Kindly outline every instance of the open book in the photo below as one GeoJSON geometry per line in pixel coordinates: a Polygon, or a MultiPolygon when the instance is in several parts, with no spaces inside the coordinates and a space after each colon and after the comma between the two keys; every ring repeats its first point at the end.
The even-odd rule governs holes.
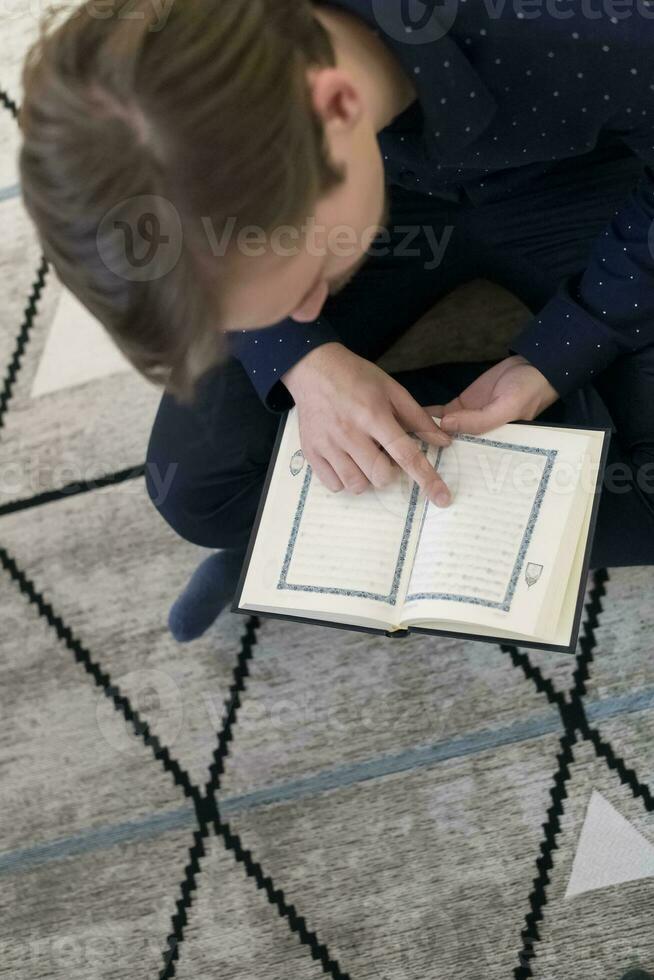
{"type": "Polygon", "coordinates": [[[445,510],[434,505],[407,474],[401,470],[393,483],[381,490],[371,486],[359,496],[345,489],[335,494],[322,484],[301,452],[297,412],[293,407],[282,419],[232,608],[232,612],[262,614],[396,636],[417,632],[462,636],[572,652],[576,646],[594,528],[610,430],[559,427],[539,424],[508,424],[482,436],[458,435],[446,449],[435,448],[411,434],[453,493],[453,503],[445,510]]]}

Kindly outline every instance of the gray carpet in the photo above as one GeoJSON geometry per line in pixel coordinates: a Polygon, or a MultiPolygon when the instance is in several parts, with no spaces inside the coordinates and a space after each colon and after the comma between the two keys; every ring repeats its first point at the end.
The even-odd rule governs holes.
{"type": "MultiPolygon", "coordinates": [[[[527,980],[616,980],[634,964],[654,971],[654,738],[654,659],[652,652],[654,570],[642,568],[598,572],[589,583],[582,635],[576,657],[420,636],[401,641],[224,613],[204,639],[180,649],[165,630],[167,608],[204,552],[176,539],[147,501],[140,468],[159,394],[129,371],[32,398],[30,393],[62,287],[40,264],[39,249],[17,196],[11,99],[17,99],[17,66],[32,29],[19,18],[9,18],[5,110],[0,115],[3,231],[0,258],[4,300],[0,333],[0,677],[2,696],[0,731],[0,905],[3,927],[0,975],[19,979],[106,980],[124,977],[247,980],[427,980],[527,980]]],[[[511,297],[489,284],[475,283],[440,303],[380,364],[394,370],[438,359],[495,355],[525,313],[511,297]]]]}

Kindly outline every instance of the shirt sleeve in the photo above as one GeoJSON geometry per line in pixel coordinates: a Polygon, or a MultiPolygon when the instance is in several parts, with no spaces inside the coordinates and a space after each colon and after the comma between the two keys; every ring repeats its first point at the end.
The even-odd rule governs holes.
{"type": "Polygon", "coordinates": [[[562,398],[590,381],[622,354],[636,351],[654,343],[654,186],[654,135],[650,128],[647,134],[625,134],[622,138],[646,164],[642,177],[632,193],[593,245],[587,267],[580,273],[562,283],[557,293],[509,345],[512,351],[523,356],[542,372],[562,398]]]}
{"type": "Polygon", "coordinates": [[[309,323],[301,323],[288,318],[275,325],[261,329],[227,333],[229,351],[242,365],[248,374],[259,397],[269,411],[279,415],[293,407],[294,402],[287,388],[280,379],[284,374],[310,351],[323,344],[342,340],[327,319],[321,317],[309,323]]]}

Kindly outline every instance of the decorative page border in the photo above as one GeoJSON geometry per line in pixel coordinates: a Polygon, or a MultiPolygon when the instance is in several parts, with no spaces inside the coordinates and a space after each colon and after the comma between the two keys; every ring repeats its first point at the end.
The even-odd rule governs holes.
{"type": "MultiPolygon", "coordinates": [[[[368,591],[347,589],[314,585],[299,585],[288,582],[287,576],[293,554],[308,493],[312,479],[312,467],[308,464],[290,535],[282,568],[276,589],[292,591],[313,592],[323,594],[340,595],[370,599],[394,605],[397,603],[399,582],[403,571],[408,543],[415,515],[419,489],[418,484],[414,482],[395,568],[390,592],[386,594],[373,593],[368,591]]],[[[428,447],[423,440],[420,445],[423,451],[428,447]]],[[[441,453],[434,467],[437,468],[441,453]]]]}
{"type": "MultiPolygon", "coordinates": [[[[535,496],[522,540],[504,598],[499,602],[468,595],[430,592],[421,592],[406,595],[405,602],[421,599],[445,600],[455,602],[463,602],[501,610],[506,612],[510,611],[516,588],[541,507],[558,451],[520,445],[468,435],[457,435],[453,438],[461,441],[486,445],[494,447],[546,457],[546,464],[535,496]]],[[[419,534],[421,534],[428,507],[432,502],[427,501],[419,534]]],[[[441,457],[440,452],[434,466],[437,470],[441,457]]]]}

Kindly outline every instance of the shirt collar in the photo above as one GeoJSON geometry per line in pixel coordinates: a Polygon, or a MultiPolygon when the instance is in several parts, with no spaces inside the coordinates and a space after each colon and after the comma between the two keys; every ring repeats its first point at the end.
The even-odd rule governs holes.
{"type": "Polygon", "coordinates": [[[442,15],[432,11],[434,39],[423,43],[413,43],[404,39],[410,34],[402,24],[399,0],[328,0],[327,5],[338,6],[363,19],[393,51],[409,77],[413,80],[424,117],[424,145],[428,157],[448,158],[475,140],[489,125],[497,109],[497,103],[477,72],[454,40],[450,37],[442,15]],[[386,22],[386,9],[390,21],[386,22]]]}

